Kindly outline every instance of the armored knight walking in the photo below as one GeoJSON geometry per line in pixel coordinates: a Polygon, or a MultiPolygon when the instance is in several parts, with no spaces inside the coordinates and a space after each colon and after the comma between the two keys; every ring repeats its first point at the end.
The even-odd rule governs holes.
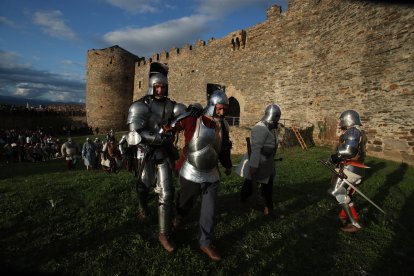
{"type": "MultiPolygon", "coordinates": [[[[336,171],[346,176],[346,180],[356,187],[361,184],[363,174],[366,167],[364,163],[366,152],[366,136],[364,132],[361,128],[361,123],[359,114],[353,110],[345,110],[340,116],[340,128],[343,132],[339,139],[339,143],[336,148],[336,153],[332,154],[329,161],[337,165],[336,171]]],[[[362,227],[359,221],[359,217],[351,198],[356,191],[335,173],[332,179],[332,187],[328,192],[336,198],[342,208],[339,214],[339,217],[343,225],[342,230],[346,232],[358,232],[362,227]]]]}
{"type": "Polygon", "coordinates": [[[128,137],[126,138],[128,145],[136,147],[137,169],[137,182],[136,186],[138,195],[138,217],[141,221],[146,218],[148,214],[148,199],[149,189],[155,186],[155,190],[158,194],[159,241],[166,250],[170,252],[175,249],[175,245],[170,235],[172,219],[172,210],[174,195],[172,168],[175,160],[178,159],[177,149],[173,145],[174,137],[171,133],[165,134],[160,133],[161,126],[165,124],[173,118],[185,111],[186,106],[175,102],[168,98],[168,81],[166,76],[161,73],[153,73],[149,79],[149,87],[146,95],[133,103],[130,107],[127,122],[129,129],[128,137]]]}
{"type": "MultiPolygon", "coordinates": [[[[165,126],[165,131],[184,131],[185,143],[182,156],[177,164],[177,168],[180,172],[179,175],[180,189],[177,201],[177,214],[174,220],[174,225],[177,229],[189,213],[196,201],[201,194],[201,208],[199,221],[200,229],[200,237],[199,241],[201,251],[209,256],[212,260],[217,261],[222,258],[213,244],[214,232],[214,221],[217,196],[219,185],[220,177],[218,169],[218,161],[224,166],[226,175],[231,174],[232,164],[230,157],[231,147],[231,143],[229,139],[229,128],[224,116],[229,104],[227,97],[224,92],[220,90],[216,90],[212,94],[209,99],[207,107],[202,115],[202,108],[200,112],[192,112],[193,116],[188,116],[176,123],[165,126]]],[[[195,104],[192,108],[196,108],[195,104]]]]}
{"type": "Polygon", "coordinates": [[[280,127],[278,123],[281,115],[281,110],[279,106],[275,104],[272,104],[266,107],[264,116],[261,119],[251,130],[251,143],[248,147],[248,151],[244,156],[236,170],[237,174],[245,178],[241,191],[241,202],[244,204],[253,193],[257,184],[261,184],[261,194],[264,200],[264,214],[269,215],[273,210],[273,184],[276,170],[274,158],[277,150],[278,138],[277,128],[280,127]]]}

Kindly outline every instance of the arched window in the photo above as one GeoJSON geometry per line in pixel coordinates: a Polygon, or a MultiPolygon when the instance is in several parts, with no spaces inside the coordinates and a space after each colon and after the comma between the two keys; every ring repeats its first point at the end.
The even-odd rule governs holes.
{"type": "Polygon", "coordinates": [[[229,100],[229,109],[226,116],[226,120],[228,121],[229,125],[236,126],[238,126],[240,123],[240,105],[236,98],[232,97],[230,97],[229,100]]]}

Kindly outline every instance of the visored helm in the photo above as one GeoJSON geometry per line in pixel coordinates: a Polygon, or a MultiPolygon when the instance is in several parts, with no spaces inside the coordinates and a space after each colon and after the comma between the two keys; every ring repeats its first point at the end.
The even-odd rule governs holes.
{"type": "Polygon", "coordinates": [[[361,126],[362,124],[360,120],[360,116],[359,116],[358,112],[357,112],[353,110],[347,110],[341,113],[339,120],[340,118],[340,128],[344,128],[351,127],[357,125],[361,126]]]}
{"type": "Polygon", "coordinates": [[[139,130],[145,127],[146,127],[150,112],[149,108],[145,103],[141,102],[135,102],[130,106],[128,114],[127,123],[129,125],[129,129],[130,131],[135,130],[139,130]]]}
{"type": "Polygon", "coordinates": [[[229,101],[225,93],[221,90],[215,90],[211,95],[208,101],[208,103],[206,109],[205,114],[212,117],[216,116],[215,110],[215,106],[218,104],[229,105],[229,101]]]}
{"type": "Polygon", "coordinates": [[[268,125],[268,126],[273,128],[276,127],[279,120],[281,116],[281,110],[279,106],[275,104],[270,104],[272,105],[267,106],[265,110],[265,113],[261,120],[263,122],[268,125]]]}
{"type": "Polygon", "coordinates": [[[154,95],[154,86],[157,84],[166,86],[166,90],[164,96],[167,97],[168,95],[168,80],[166,76],[160,73],[156,73],[149,78],[149,87],[147,93],[147,95],[154,95]]]}

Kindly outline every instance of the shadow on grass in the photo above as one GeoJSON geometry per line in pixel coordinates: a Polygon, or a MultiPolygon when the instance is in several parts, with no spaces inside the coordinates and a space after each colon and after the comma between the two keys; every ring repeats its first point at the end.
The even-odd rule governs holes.
{"type": "MultiPolygon", "coordinates": [[[[334,217],[332,208],[317,214],[317,220],[306,217],[295,219],[289,216],[279,216],[280,212],[276,209],[276,214],[272,216],[259,215],[242,226],[231,231],[222,236],[218,241],[219,246],[223,249],[224,256],[230,258],[234,258],[238,260],[238,267],[227,268],[231,274],[248,274],[252,268],[261,275],[270,275],[271,273],[297,275],[304,273],[306,271],[310,274],[321,275],[320,272],[329,271],[332,264],[337,248],[338,225],[331,219],[334,217]],[[248,247],[244,248],[242,241],[246,236],[253,235],[262,229],[265,229],[264,240],[262,245],[256,244],[257,251],[254,247],[248,247]],[[318,255],[328,256],[325,258],[315,258],[314,255],[318,255]],[[236,257],[232,256],[233,253],[236,257]]],[[[302,201],[302,194],[295,201],[299,204],[291,208],[288,212],[284,211],[283,214],[305,214],[316,205],[319,200],[315,198],[311,201],[302,201]]],[[[241,213],[240,215],[247,217],[250,215],[241,213]]],[[[262,237],[257,237],[258,240],[264,238],[262,237]]]]}
{"type": "Polygon", "coordinates": [[[363,180],[365,181],[371,177],[374,173],[379,171],[385,168],[386,167],[386,163],[384,162],[370,161],[365,164],[365,165],[369,167],[368,169],[365,169],[365,174],[364,172],[363,180]]]}
{"type": "MultiPolygon", "coordinates": [[[[287,186],[274,186],[274,193],[275,210],[273,215],[265,217],[262,213],[262,206],[257,204],[247,210],[239,207],[240,193],[235,193],[221,196],[218,210],[219,220],[224,224],[226,219],[238,216],[248,221],[221,236],[216,242],[226,258],[235,254],[241,258],[245,258],[243,254],[243,246],[240,241],[249,234],[254,233],[262,228],[266,229],[270,226],[271,231],[277,233],[282,232],[282,239],[272,242],[270,236],[267,242],[271,244],[260,249],[260,254],[249,253],[248,261],[239,261],[238,266],[230,269],[231,273],[242,274],[247,273],[253,264],[266,263],[261,271],[265,275],[272,272],[294,272],[299,273],[299,267],[295,267],[295,245],[291,244],[293,238],[297,240],[305,239],[306,243],[299,253],[308,256],[310,269],[314,262],[308,252],[319,251],[325,255],[328,249],[334,250],[335,246],[320,245],[320,236],[327,236],[327,244],[335,243],[338,229],[334,217],[332,205],[328,204],[328,210],[322,211],[317,220],[307,224],[309,217],[300,215],[319,208],[318,203],[329,197],[325,189],[329,179],[325,181],[298,183],[287,186]],[[288,252],[280,259],[279,253],[271,253],[280,251],[281,247],[288,252]],[[298,215],[298,220],[289,221],[295,216],[298,215]],[[329,231],[323,228],[328,225],[329,231]],[[304,239],[302,233],[307,233],[304,239]]],[[[325,263],[326,268],[331,264],[331,260],[325,263]]],[[[247,247],[247,252],[253,249],[247,247]]],[[[296,262],[302,262],[298,258],[296,262]]],[[[274,234],[268,232],[269,236],[274,234]]],[[[329,256],[333,255],[328,251],[329,256]]],[[[315,261],[321,260],[318,257],[315,261]]]]}
{"type": "MultiPolygon", "coordinates": [[[[382,206],[385,200],[389,197],[392,192],[391,189],[399,184],[403,180],[406,173],[408,169],[408,165],[405,163],[401,163],[396,170],[386,176],[385,182],[379,187],[375,195],[371,200],[377,204],[382,206]]],[[[369,211],[364,215],[369,218],[377,218],[376,214],[380,215],[382,218],[382,214],[377,209],[370,205],[369,211]]],[[[364,206],[368,206],[369,204],[368,202],[364,202],[364,206]]],[[[392,214],[388,214],[388,216],[392,216],[392,214]]],[[[405,198],[400,199],[405,201],[405,198]]]]}
{"type": "MultiPolygon", "coordinates": [[[[278,242],[274,242],[269,246],[262,249],[262,252],[267,252],[266,264],[259,271],[261,275],[268,275],[273,273],[285,275],[332,275],[335,270],[333,265],[336,262],[335,257],[339,248],[338,245],[338,226],[331,220],[332,214],[332,209],[326,213],[319,214],[316,220],[312,220],[310,223],[299,224],[296,228],[289,232],[285,233],[282,240],[278,242]],[[315,257],[316,256],[324,256],[323,258],[315,257]]],[[[264,259],[261,254],[257,254],[250,262],[257,263],[264,259]]]]}
{"type": "Polygon", "coordinates": [[[406,200],[404,205],[400,213],[398,220],[394,223],[395,227],[395,232],[396,234],[392,243],[384,249],[382,255],[374,265],[373,270],[376,275],[414,275],[414,231],[413,233],[414,225],[414,192],[412,192],[410,196],[406,200]],[[394,265],[386,265],[390,263],[394,265]]]}
{"type": "MultiPolygon", "coordinates": [[[[29,176],[39,174],[45,174],[59,172],[64,172],[68,171],[65,160],[61,158],[59,159],[54,159],[42,162],[38,162],[30,163],[32,162],[14,163],[10,163],[6,164],[4,163],[0,163],[0,180],[16,177],[29,176]]],[[[73,171],[80,171],[85,169],[82,161],[77,164],[73,171]]]]}
{"type": "MultiPolygon", "coordinates": [[[[410,196],[406,197],[401,193],[392,192],[392,188],[396,186],[403,181],[409,167],[406,163],[401,163],[396,170],[386,176],[384,184],[380,186],[377,193],[373,199],[376,202],[383,203],[393,193],[393,197],[399,196],[400,198],[393,199],[399,201],[404,201],[405,203],[399,213],[398,217],[391,217],[395,214],[390,214],[388,217],[389,221],[385,221],[385,223],[391,222],[393,224],[396,235],[390,246],[384,250],[382,255],[378,262],[374,266],[373,270],[380,274],[395,274],[395,267],[399,268],[401,275],[413,275],[414,271],[414,232],[412,231],[414,228],[413,218],[414,214],[414,193],[412,192],[410,196]],[[396,265],[392,267],[383,264],[385,260],[396,265]]],[[[367,214],[370,216],[374,216],[373,212],[377,210],[372,210],[367,214]]]]}

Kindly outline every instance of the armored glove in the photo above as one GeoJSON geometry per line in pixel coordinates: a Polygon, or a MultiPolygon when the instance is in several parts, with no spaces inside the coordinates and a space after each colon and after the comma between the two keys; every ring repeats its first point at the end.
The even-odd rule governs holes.
{"type": "Polygon", "coordinates": [[[339,164],[342,160],[337,154],[333,154],[333,156],[332,154],[329,161],[334,164],[339,164]]]}
{"type": "Polygon", "coordinates": [[[195,104],[190,104],[186,110],[192,114],[189,115],[196,118],[203,114],[203,109],[201,105],[198,103],[193,103],[195,104]]]}

